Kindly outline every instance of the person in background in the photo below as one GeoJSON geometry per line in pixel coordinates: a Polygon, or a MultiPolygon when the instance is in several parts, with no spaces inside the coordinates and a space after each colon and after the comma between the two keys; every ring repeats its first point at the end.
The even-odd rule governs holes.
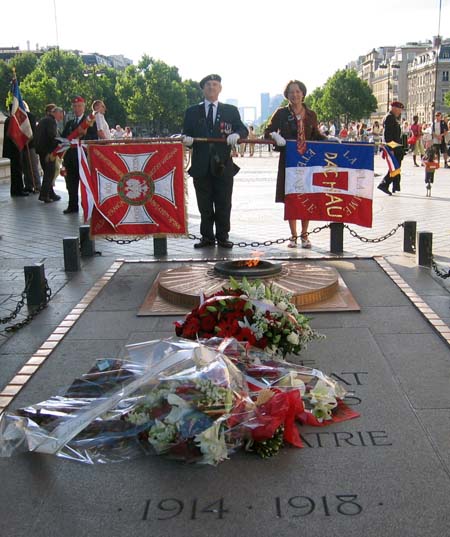
{"type": "Polygon", "coordinates": [[[348,135],[348,130],[346,125],[344,123],[339,133],[339,136],[340,140],[344,142],[347,141],[348,135]]]}
{"type": "MultiPolygon", "coordinates": [[[[419,119],[417,114],[413,118],[413,122],[410,127],[410,132],[411,130],[412,135],[415,139],[413,146],[413,158],[414,166],[419,167],[419,165],[417,162],[417,156],[420,156],[421,160],[423,158],[425,151],[422,140],[423,136],[422,131],[422,127],[418,121],[419,119]]],[[[422,162],[422,166],[424,165],[422,162]]]]}
{"type": "MultiPolygon", "coordinates": [[[[392,149],[394,155],[398,162],[400,167],[404,156],[404,151],[402,141],[401,127],[399,121],[399,119],[404,108],[404,106],[400,101],[395,101],[390,104],[390,110],[383,120],[384,143],[394,142],[399,145],[392,149]]],[[[393,183],[392,192],[400,191],[400,181],[401,177],[400,172],[393,180],[390,176],[390,172],[388,171],[384,178],[379,184],[377,188],[387,194],[392,195],[389,189],[390,184],[393,183]]]]}
{"type": "Polygon", "coordinates": [[[199,82],[204,96],[204,101],[187,109],[185,113],[183,129],[183,143],[188,147],[192,147],[192,162],[188,173],[193,177],[199,211],[201,218],[200,228],[201,240],[194,244],[194,248],[201,248],[213,246],[216,240],[219,247],[224,248],[232,248],[233,244],[229,239],[231,206],[234,177],[240,169],[234,163],[231,156],[231,149],[237,145],[239,140],[247,137],[248,131],[242,121],[238,110],[235,106],[219,102],[219,95],[222,89],[221,78],[218,74],[209,74],[199,82]],[[194,141],[195,137],[204,138],[222,138],[227,143],[210,143],[194,141]]]}
{"type": "Polygon", "coordinates": [[[113,138],[116,139],[120,139],[124,137],[124,130],[118,123],[115,128],[113,132],[113,138]]]}
{"type": "Polygon", "coordinates": [[[56,168],[55,159],[51,158],[51,154],[60,142],[57,140],[58,132],[57,122],[61,122],[64,116],[62,108],[58,107],[53,103],[47,105],[45,109],[47,115],[41,119],[36,127],[35,136],[35,145],[40,161],[43,172],[43,177],[39,200],[45,203],[50,203],[54,201],[58,201],[62,198],[54,192],[53,183],[56,168]]]}
{"type": "Polygon", "coordinates": [[[131,139],[133,136],[133,134],[130,127],[128,126],[126,126],[124,132],[123,137],[127,139],[131,139]]]}
{"type": "Polygon", "coordinates": [[[39,192],[41,187],[41,180],[38,161],[38,157],[36,152],[34,139],[36,128],[36,117],[32,114],[26,101],[23,101],[24,106],[29,120],[33,135],[33,136],[24,147],[22,151],[22,162],[25,187],[25,192],[32,193],[34,194],[39,192]]]}
{"type": "Polygon", "coordinates": [[[106,108],[105,103],[101,100],[95,100],[92,104],[92,110],[95,114],[95,118],[98,136],[98,139],[111,139],[111,132],[108,124],[105,118],[106,108]]]}
{"type": "MultiPolygon", "coordinates": [[[[10,159],[10,170],[11,174],[10,193],[11,197],[25,197],[29,195],[25,190],[23,179],[23,172],[21,151],[17,147],[12,138],[8,134],[9,123],[11,119],[9,115],[4,122],[4,131],[3,148],[2,157],[10,159]]],[[[11,105],[9,111],[11,114],[11,105]]]]}
{"type": "MultiPolygon", "coordinates": [[[[62,212],[65,214],[78,213],[79,209],[79,194],[78,196],[80,178],[79,175],[78,152],[76,147],[71,146],[65,153],[63,162],[66,170],[65,180],[69,196],[68,207],[62,212]]],[[[98,139],[97,130],[95,123],[86,129],[82,129],[82,124],[87,117],[85,112],[86,106],[85,100],[82,96],[77,96],[72,99],[72,110],[75,117],[66,123],[62,134],[63,138],[67,138],[72,132],[78,129],[76,138],[82,140],[94,140],[98,139]]]]}
{"type": "MultiPolygon", "coordinates": [[[[257,136],[252,125],[250,125],[249,128],[248,138],[249,140],[253,140],[257,139],[257,136]]],[[[252,157],[254,156],[255,146],[255,144],[251,143],[249,145],[249,156],[252,157]]]]}
{"type": "Polygon", "coordinates": [[[408,139],[410,135],[410,129],[409,122],[405,120],[402,122],[401,131],[401,141],[403,148],[405,154],[407,154],[409,150],[408,139]]]}
{"type": "MultiPolygon", "coordinates": [[[[298,80],[290,80],[284,89],[284,96],[289,102],[287,106],[279,107],[270,118],[265,130],[265,138],[271,137],[275,142],[280,154],[277,178],[275,202],[284,204],[285,194],[285,170],[286,160],[285,151],[286,139],[295,139],[300,146],[306,147],[306,141],[325,140],[326,136],[320,132],[316,114],[305,105],[304,101],[307,91],[305,84],[298,80]]],[[[308,238],[308,232],[309,220],[301,220],[301,248],[311,248],[311,244],[308,238]]],[[[297,220],[288,220],[291,236],[288,247],[297,248],[297,220]]]]}
{"type": "Polygon", "coordinates": [[[431,189],[434,182],[435,170],[439,167],[438,156],[435,150],[434,146],[430,146],[425,152],[422,160],[425,167],[425,181],[427,193],[427,197],[431,197],[431,189]]]}
{"type": "Polygon", "coordinates": [[[442,119],[442,112],[436,112],[435,116],[435,120],[432,126],[432,142],[435,152],[437,156],[438,162],[440,161],[440,154],[442,153],[445,168],[449,168],[447,161],[448,158],[447,147],[445,140],[448,129],[447,123],[442,119]]]}

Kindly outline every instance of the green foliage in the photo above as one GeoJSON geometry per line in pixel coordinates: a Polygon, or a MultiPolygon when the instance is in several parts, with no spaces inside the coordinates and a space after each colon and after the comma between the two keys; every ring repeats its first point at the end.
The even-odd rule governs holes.
{"type": "Polygon", "coordinates": [[[352,120],[359,120],[368,116],[377,109],[377,101],[367,83],[359,78],[355,70],[349,69],[345,70],[338,70],[326,83],[324,87],[323,95],[320,101],[322,107],[321,114],[321,120],[326,120],[338,118],[344,118],[345,124],[352,120]]]}
{"type": "Polygon", "coordinates": [[[446,105],[450,107],[450,92],[448,92],[445,94],[444,101],[446,104],[446,105]]]}
{"type": "Polygon", "coordinates": [[[144,55],[137,66],[128,66],[123,74],[118,80],[116,86],[116,91],[129,119],[133,122],[147,124],[152,134],[164,135],[181,131],[183,117],[185,109],[190,105],[199,101],[202,95],[197,83],[191,80],[183,82],[176,67],[167,65],[163,62],[144,55]]]}
{"type": "Polygon", "coordinates": [[[323,108],[323,104],[322,101],[324,93],[324,87],[318,87],[310,94],[305,98],[305,104],[311,109],[316,112],[317,116],[322,120],[325,119],[325,112],[323,108]]]}
{"type": "Polygon", "coordinates": [[[35,69],[38,62],[38,58],[36,54],[31,52],[24,52],[26,53],[19,54],[13,57],[9,63],[10,67],[15,69],[17,78],[19,83],[28,75],[35,69]]]}
{"type": "Polygon", "coordinates": [[[9,91],[10,93],[11,86],[12,74],[12,70],[10,66],[4,61],[0,59],[0,109],[5,111],[8,109],[7,100],[9,91]]]}
{"type": "Polygon", "coordinates": [[[100,99],[104,101],[107,107],[107,120],[111,126],[128,124],[143,126],[154,134],[180,133],[185,109],[201,100],[202,94],[197,82],[190,80],[182,81],[177,68],[144,54],[137,66],[130,65],[123,72],[109,67],[86,66],[78,55],[55,49],[43,54],[39,59],[34,53],[25,53],[17,56],[8,64],[0,60],[0,101],[5,109],[12,76],[12,67],[16,68],[22,95],[36,116],[43,115],[46,104],[53,102],[70,112],[72,96],[81,95],[86,99],[88,110],[93,100],[100,99]]]}

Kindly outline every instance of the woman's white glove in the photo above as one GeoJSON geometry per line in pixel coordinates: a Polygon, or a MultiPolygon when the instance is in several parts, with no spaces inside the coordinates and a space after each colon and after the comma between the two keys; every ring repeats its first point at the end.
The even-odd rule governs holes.
{"type": "Polygon", "coordinates": [[[193,145],[194,141],[193,137],[188,136],[184,135],[183,135],[182,139],[182,143],[187,147],[191,147],[193,145]]]}
{"type": "Polygon", "coordinates": [[[233,134],[228,135],[227,140],[227,144],[231,146],[236,146],[240,138],[239,134],[235,133],[231,133],[233,134]]]}
{"type": "Polygon", "coordinates": [[[274,132],[270,133],[270,135],[275,142],[278,147],[284,147],[286,144],[286,140],[281,135],[276,132],[274,132]]]}

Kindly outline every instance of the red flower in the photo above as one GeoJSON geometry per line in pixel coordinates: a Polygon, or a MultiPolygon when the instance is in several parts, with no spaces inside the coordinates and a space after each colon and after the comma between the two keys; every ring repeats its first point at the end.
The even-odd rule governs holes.
{"type": "Polygon", "coordinates": [[[207,315],[209,316],[200,317],[200,327],[202,331],[211,332],[213,332],[214,328],[217,324],[217,323],[216,319],[212,316],[207,315]]]}
{"type": "Polygon", "coordinates": [[[194,339],[198,333],[200,328],[200,324],[199,320],[195,317],[189,315],[185,322],[183,328],[182,336],[188,338],[194,339]]]}
{"type": "Polygon", "coordinates": [[[251,329],[247,327],[243,327],[240,331],[239,336],[236,338],[240,341],[248,341],[253,347],[256,343],[256,338],[254,334],[251,329]]]}

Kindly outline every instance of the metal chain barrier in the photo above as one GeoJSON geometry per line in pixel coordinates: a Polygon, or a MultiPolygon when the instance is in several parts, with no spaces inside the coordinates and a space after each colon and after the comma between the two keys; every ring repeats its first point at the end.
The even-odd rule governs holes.
{"type": "MultiPolygon", "coordinates": [[[[384,235],[376,238],[370,238],[359,235],[356,231],[350,228],[347,224],[343,224],[343,227],[349,231],[350,235],[366,243],[379,243],[385,241],[396,233],[400,228],[404,227],[404,223],[399,223],[396,227],[384,235]]],[[[279,245],[289,241],[292,239],[296,239],[301,238],[301,235],[297,235],[296,237],[282,238],[274,240],[267,240],[262,242],[258,241],[244,242],[246,241],[234,242],[230,241],[234,247],[235,246],[244,248],[247,247],[253,247],[253,248],[265,246],[279,245]]],[[[104,237],[107,241],[122,245],[128,244],[142,240],[144,237],[138,237],[131,239],[115,239],[111,237],[104,237]]],[[[326,225],[313,228],[308,234],[309,235],[320,232],[325,229],[330,228],[330,224],[326,224],[326,225]]],[[[192,240],[200,240],[203,238],[194,234],[188,234],[188,238],[192,240]]]]}
{"type": "Polygon", "coordinates": [[[143,237],[136,237],[132,239],[115,239],[111,237],[103,237],[109,242],[113,242],[119,245],[123,245],[130,244],[134,242],[137,242],[143,239],[143,237]]]}
{"type": "MultiPolygon", "coordinates": [[[[230,241],[233,246],[242,247],[252,247],[254,248],[264,246],[270,246],[276,244],[282,244],[289,241],[293,238],[294,239],[300,238],[302,236],[298,235],[298,236],[286,238],[282,238],[274,240],[268,240],[261,242],[257,241],[247,242],[243,241],[239,242],[234,242],[230,241]]],[[[324,229],[331,227],[328,223],[326,225],[315,228],[308,232],[308,235],[318,233],[324,229]]],[[[194,234],[188,234],[188,238],[194,240],[200,240],[203,238],[194,234]]]]}
{"type": "MultiPolygon", "coordinates": [[[[47,305],[51,298],[52,292],[50,287],[49,287],[47,279],[45,279],[45,300],[35,307],[33,309],[23,320],[6,327],[3,332],[13,332],[21,328],[31,322],[32,319],[41,311],[46,308],[47,305]]],[[[12,313],[6,317],[0,319],[0,324],[7,324],[16,319],[25,304],[26,296],[31,285],[32,277],[29,277],[26,282],[25,287],[20,296],[21,297],[12,313]]]]}
{"type": "Polygon", "coordinates": [[[388,233],[384,235],[377,238],[370,238],[364,237],[360,235],[355,231],[350,228],[347,224],[343,224],[344,228],[346,228],[353,237],[357,238],[361,241],[367,243],[379,243],[389,238],[395,234],[398,230],[400,228],[404,227],[404,223],[400,223],[388,233]]]}
{"type": "Polygon", "coordinates": [[[431,265],[432,263],[432,268],[437,275],[438,276],[443,279],[446,279],[450,277],[450,268],[447,273],[441,271],[438,267],[432,256],[431,265]]]}

